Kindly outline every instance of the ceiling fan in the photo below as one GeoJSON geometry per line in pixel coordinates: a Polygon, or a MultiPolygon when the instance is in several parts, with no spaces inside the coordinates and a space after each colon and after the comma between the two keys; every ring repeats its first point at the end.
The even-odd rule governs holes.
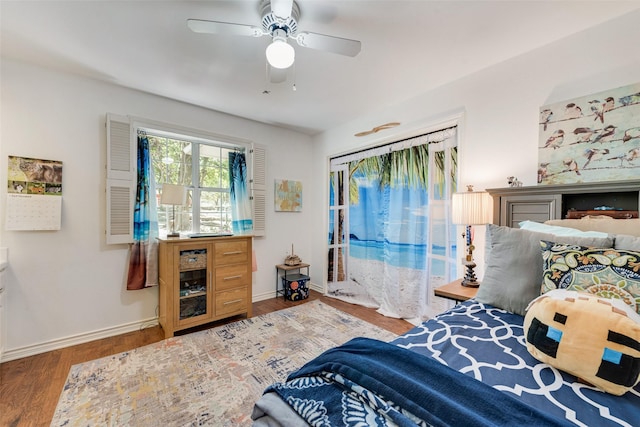
{"type": "Polygon", "coordinates": [[[197,33],[234,35],[258,37],[267,36],[272,37],[272,43],[266,48],[266,57],[271,69],[270,73],[271,81],[277,83],[286,80],[286,69],[293,64],[295,57],[295,51],[292,45],[287,43],[287,39],[293,39],[301,46],[352,57],[356,56],[361,50],[361,41],[308,32],[298,32],[298,22],[300,15],[299,5],[293,0],[262,0],[259,7],[262,18],[262,26],[258,26],[197,19],[188,19],[187,24],[190,29],[197,33]]]}

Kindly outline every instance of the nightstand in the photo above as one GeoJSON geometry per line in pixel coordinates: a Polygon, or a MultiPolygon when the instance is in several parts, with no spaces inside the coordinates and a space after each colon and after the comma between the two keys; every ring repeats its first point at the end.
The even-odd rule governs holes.
{"type": "Polygon", "coordinates": [[[478,288],[466,287],[461,285],[462,279],[459,279],[452,282],[442,286],[438,287],[434,290],[435,295],[441,297],[453,300],[457,302],[465,301],[476,296],[478,288]]]}

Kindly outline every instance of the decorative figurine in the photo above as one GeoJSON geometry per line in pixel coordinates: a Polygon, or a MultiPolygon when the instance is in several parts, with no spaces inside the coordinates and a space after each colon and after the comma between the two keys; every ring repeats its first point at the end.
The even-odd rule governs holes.
{"type": "Polygon", "coordinates": [[[294,254],[294,249],[292,243],[292,248],[291,255],[287,256],[284,261],[284,264],[288,266],[292,266],[297,265],[301,263],[301,261],[300,257],[294,254]]]}
{"type": "Polygon", "coordinates": [[[522,182],[517,179],[517,177],[513,176],[509,176],[511,177],[507,177],[507,180],[509,187],[520,187],[522,186],[522,182]]]}

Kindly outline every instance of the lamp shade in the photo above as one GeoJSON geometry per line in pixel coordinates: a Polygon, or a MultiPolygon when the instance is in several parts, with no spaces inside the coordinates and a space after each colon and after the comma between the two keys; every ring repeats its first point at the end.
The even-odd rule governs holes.
{"type": "Polygon", "coordinates": [[[181,185],[169,184],[162,184],[162,191],[160,203],[166,205],[186,205],[186,187],[181,185]]]}
{"type": "Polygon", "coordinates": [[[452,223],[462,225],[479,225],[491,223],[492,218],[492,212],[493,200],[489,193],[482,191],[466,191],[452,194],[452,223]]]}

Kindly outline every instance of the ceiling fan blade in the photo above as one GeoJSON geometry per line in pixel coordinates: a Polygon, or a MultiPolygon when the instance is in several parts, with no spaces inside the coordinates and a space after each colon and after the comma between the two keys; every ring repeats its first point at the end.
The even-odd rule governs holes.
{"type": "Polygon", "coordinates": [[[347,56],[354,57],[361,51],[361,42],[356,40],[349,39],[308,32],[301,32],[294,37],[300,46],[326,51],[347,56]]]}
{"type": "Polygon", "coordinates": [[[187,26],[194,32],[198,33],[215,34],[234,35],[260,37],[266,34],[264,32],[260,27],[242,24],[231,23],[194,19],[187,19],[187,26]]]}
{"type": "Polygon", "coordinates": [[[279,69],[268,65],[268,69],[269,81],[272,83],[283,83],[287,78],[287,69],[279,69]]]}
{"type": "Polygon", "coordinates": [[[293,4],[293,0],[271,0],[271,10],[273,14],[280,18],[285,19],[289,18],[291,15],[293,4]]]}

